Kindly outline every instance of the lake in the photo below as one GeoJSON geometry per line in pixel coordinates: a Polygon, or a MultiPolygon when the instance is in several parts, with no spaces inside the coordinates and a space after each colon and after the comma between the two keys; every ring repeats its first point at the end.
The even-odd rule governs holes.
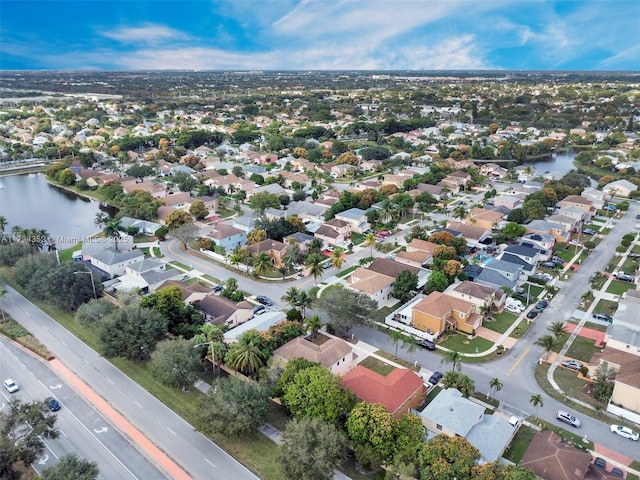
{"type": "Polygon", "coordinates": [[[0,214],[8,220],[8,224],[5,230],[10,233],[12,227],[32,228],[45,229],[55,240],[60,250],[69,247],[86,237],[96,234],[100,229],[94,225],[95,215],[99,210],[99,201],[90,200],[65,190],[54,187],[47,182],[43,172],[0,177],[0,214]]]}
{"type": "Polygon", "coordinates": [[[547,172],[558,172],[565,174],[575,168],[573,161],[579,152],[575,150],[570,149],[559,153],[553,153],[550,158],[543,160],[537,160],[533,162],[527,162],[522,165],[530,165],[536,169],[537,175],[541,175],[547,172]]]}

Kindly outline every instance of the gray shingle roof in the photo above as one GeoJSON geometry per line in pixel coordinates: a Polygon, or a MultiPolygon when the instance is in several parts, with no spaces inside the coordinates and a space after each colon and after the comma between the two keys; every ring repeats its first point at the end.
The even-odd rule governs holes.
{"type": "Polygon", "coordinates": [[[458,435],[465,437],[476,424],[481,421],[484,414],[484,407],[476,404],[462,397],[462,395],[457,389],[449,388],[440,392],[425,408],[421,413],[421,416],[429,419],[449,430],[453,431],[458,435]]]}

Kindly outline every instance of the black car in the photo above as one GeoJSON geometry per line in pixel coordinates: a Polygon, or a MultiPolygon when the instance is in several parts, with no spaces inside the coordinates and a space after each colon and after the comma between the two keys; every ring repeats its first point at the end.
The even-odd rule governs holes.
{"type": "Polygon", "coordinates": [[[430,350],[432,351],[436,349],[436,345],[434,342],[424,339],[419,342],[419,344],[420,346],[428,350],[430,350]]]}
{"type": "Polygon", "coordinates": [[[562,258],[555,256],[553,256],[550,261],[558,265],[562,265],[564,264],[564,260],[562,258]]]}
{"type": "Polygon", "coordinates": [[[592,314],[592,317],[595,319],[603,321],[611,322],[613,321],[613,317],[609,315],[601,313],[597,313],[597,312],[592,314]]]}
{"type": "Polygon", "coordinates": [[[549,302],[545,300],[542,300],[538,302],[535,307],[537,310],[542,311],[549,305],[549,302]]]}
{"type": "Polygon", "coordinates": [[[434,372],[429,379],[428,382],[436,386],[443,376],[443,373],[439,372],[434,372]]]}
{"type": "Polygon", "coordinates": [[[51,397],[47,397],[45,400],[49,409],[52,411],[56,411],[60,410],[61,407],[59,403],[55,398],[51,397]]]}
{"type": "Polygon", "coordinates": [[[211,290],[212,290],[213,293],[217,293],[222,291],[223,289],[224,288],[220,285],[214,285],[211,290]]]}
{"type": "Polygon", "coordinates": [[[558,264],[551,261],[546,261],[548,262],[542,262],[540,265],[547,268],[554,269],[558,266],[558,264]]]}
{"type": "Polygon", "coordinates": [[[591,229],[587,228],[582,231],[583,234],[591,235],[595,235],[597,232],[591,229]]]}
{"type": "Polygon", "coordinates": [[[262,305],[258,305],[253,308],[253,314],[256,315],[260,315],[266,312],[266,310],[264,306],[262,305]]]}
{"type": "Polygon", "coordinates": [[[273,301],[268,297],[266,296],[260,295],[256,297],[256,300],[263,305],[270,306],[274,305],[273,304],[273,301]]]}
{"type": "Polygon", "coordinates": [[[526,316],[528,319],[532,319],[536,318],[540,311],[533,309],[529,311],[526,316]]]}

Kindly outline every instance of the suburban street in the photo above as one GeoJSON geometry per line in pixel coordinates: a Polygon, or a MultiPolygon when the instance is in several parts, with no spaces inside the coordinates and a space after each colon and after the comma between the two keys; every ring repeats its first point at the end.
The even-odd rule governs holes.
{"type": "Polygon", "coordinates": [[[64,364],[87,384],[134,427],[141,432],[176,463],[169,466],[162,464],[165,469],[172,468],[169,478],[256,479],[255,475],[204,436],[199,433],[189,424],[93,350],[86,345],[14,290],[7,286],[7,294],[0,300],[3,308],[44,344],[64,364]]]}
{"type": "Polygon", "coordinates": [[[19,347],[3,337],[0,337],[0,375],[1,379],[12,378],[20,385],[20,392],[10,394],[3,389],[0,401],[0,412],[5,409],[10,398],[15,396],[25,401],[41,401],[50,396],[55,397],[60,403],[62,408],[54,414],[57,418],[56,426],[60,432],[59,438],[45,440],[47,448],[44,455],[35,462],[33,466],[38,473],[43,469],[56,463],[57,459],[68,453],[77,453],[80,457],[97,463],[100,471],[99,479],[164,479],[169,478],[134,447],[119,431],[115,429],[83,398],[76,393],[73,388],[52,371],[48,363],[19,347]]]}

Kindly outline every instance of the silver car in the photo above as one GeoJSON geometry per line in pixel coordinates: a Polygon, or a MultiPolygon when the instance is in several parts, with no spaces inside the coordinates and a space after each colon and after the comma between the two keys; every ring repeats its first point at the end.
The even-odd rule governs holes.
{"type": "Polygon", "coordinates": [[[562,422],[566,423],[576,428],[580,428],[581,424],[580,420],[575,417],[568,412],[560,410],[558,410],[556,414],[556,419],[557,419],[562,422]]]}

